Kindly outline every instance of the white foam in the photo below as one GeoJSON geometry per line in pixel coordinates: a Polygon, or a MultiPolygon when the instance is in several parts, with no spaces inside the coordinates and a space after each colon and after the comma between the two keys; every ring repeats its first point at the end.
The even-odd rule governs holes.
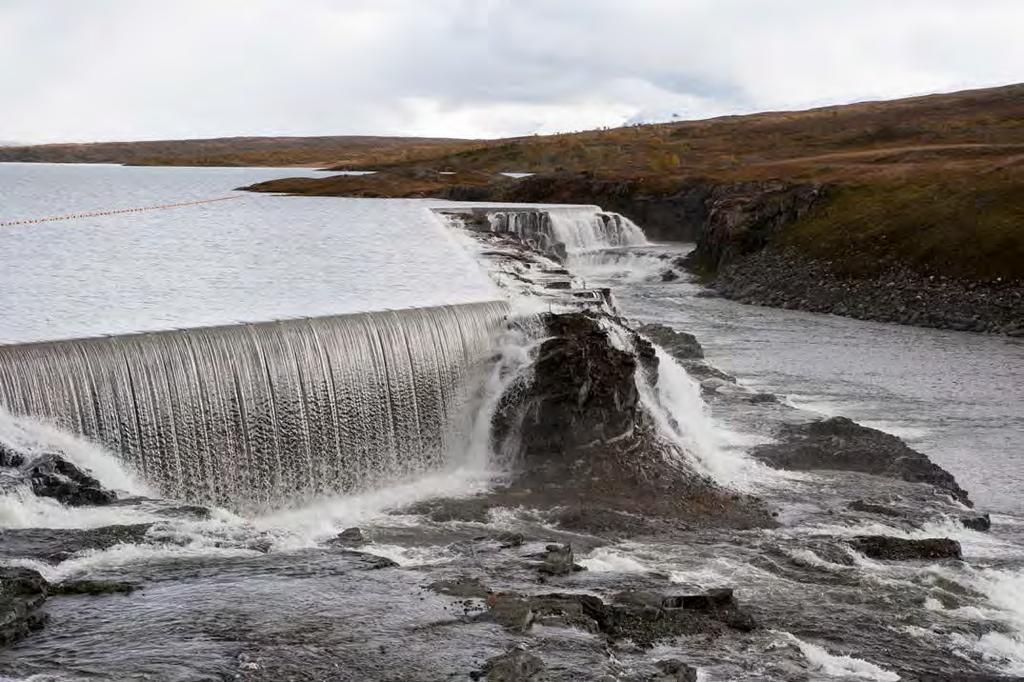
{"type": "Polygon", "coordinates": [[[772,478],[772,472],[762,464],[733,449],[729,449],[723,441],[720,428],[714,423],[700,394],[700,385],[661,347],[654,345],[659,364],[657,385],[652,387],[640,369],[635,376],[642,402],[655,421],[660,434],[670,442],[678,446],[696,468],[721,484],[743,490],[748,490],[772,478]]]}
{"type": "Polygon", "coordinates": [[[436,565],[451,561],[457,556],[447,546],[423,546],[409,547],[396,545],[376,543],[359,549],[370,554],[385,557],[404,567],[408,566],[413,567],[417,566],[436,565]]]}
{"type": "Polygon", "coordinates": [[[363,493],[323,498],[298,508],[271,512],[252,520],[253,526],[265,531],[278,533],[280,537],[276,545],[280,549],[298,549],[315,545],[345,528],[367,524],[386,516],[390,510],[435,497],[465,495],[486,490],[491,478],[484,470],[466,468],[428,475],[403,483],[398,483],[363,493]]]}
{"type": "Polygon", "coordinates": [[[131,471],[112,453],[101,446],[81,437],[72,434],[44,421],[29,417],[15,416],[0,406],[0,443],[31,455],[57,451],[74,464],[88,471],[106,487],[140,496],[153,496],[153,490],[131,471]]]}
{"type": "Polygon", "coordinates": [[[50,582],[58,582],[99,569],[108,569],[140,563],[164,561],[177,559],[218,556],[223,558],[260,556],[261,551],[239,547],[227,547],[217,546],[210,542],[197,541],[184,546],[173,544],[119,544],[104,550],[88,550],[77,556],[55,565],[28,559],[17,559],[9,560],[9,564],[27,567],[37,571],[50,582]]]}
{"type": "Polygon", "coordinates": [[[588,556],[579,560],[579,563],[591,571],[596,572],[629,573],[647,573],[651,570],[641,562],[618,549],[603,547],[595,550],[588,556]]]}
{"type": "Polygon", "coordinates": [[[823,647],[803,640],[789,633],[783,632],[777,632],[784,638],[799,649],[813,670],[827,677],[866,680],[881,682],[896,682],[901,679],[899,675],[867,661],[847,655],[839,655],[833,654],[823,647]]]}
{"type": "Polygon", "coordinates": [[[143,523],[158,520],[156,516],[146,511],[134,507],[106,506],[67,507],[52,499],[37,497],[26,487],[19,487],[0,496],[0,528],[18,529],[23,528],[84,529],[119,524],[143,523]]]}

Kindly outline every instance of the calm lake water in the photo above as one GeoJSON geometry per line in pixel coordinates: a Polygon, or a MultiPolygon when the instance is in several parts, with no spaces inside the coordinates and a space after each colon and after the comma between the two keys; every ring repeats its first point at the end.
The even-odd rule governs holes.
{"type": "Polygon", "coordinates": [[[306,169],[192,168],[138,168],[107,165],[0,164],[0,222],[195,201],[235,195],[235,200],[143,212],[5,227],[0,231],[0,343],[10,343],[388,309],[478,301],[496,298],[494,288],[478,266],[439,224],[427,207],[437,202],[283,197],[236,192],[234,188],[273,178],[318,173],[306,169]]]}

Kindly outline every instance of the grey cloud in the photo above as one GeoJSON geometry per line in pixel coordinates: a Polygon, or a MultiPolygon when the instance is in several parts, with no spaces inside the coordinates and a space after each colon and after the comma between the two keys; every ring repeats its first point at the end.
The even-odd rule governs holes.
{"type": "Polygon", "coordinates": [[[1024,5],[1014,0],[916,0],[890,1],[738,0],[377,0],[233,0],[207,1],[107,0],[73,3],[51,0],[6,0],[0,4],[0,139],[35,141],[192,137],[237,134],[418,134],[490,136],[593,127],[670,112],[690,117],[897,96],[1024,80],[1024,44],[1016,34],[1024,22],[1024,5]]]}

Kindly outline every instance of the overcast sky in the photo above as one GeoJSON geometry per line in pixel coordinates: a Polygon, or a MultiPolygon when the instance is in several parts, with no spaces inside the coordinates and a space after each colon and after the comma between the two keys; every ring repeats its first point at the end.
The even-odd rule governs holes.
{"type": "Polygon", "coordinates": [[[175,138],[238,135],[388,134],[487,137],[581,129],[668,117],[697,118],[726,113],[795,108],[1003,84],[1024,81],[1024,0],[0,0],[0,141],[32,142],[175,138]]]}

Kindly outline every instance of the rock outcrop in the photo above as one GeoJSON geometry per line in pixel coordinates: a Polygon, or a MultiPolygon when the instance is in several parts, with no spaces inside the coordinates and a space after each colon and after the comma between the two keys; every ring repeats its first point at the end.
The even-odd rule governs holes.
{"type": "Polygon", "coordinates": [[[7,645],[19,640],[44,626],[47,618],[40,610],[48,595],[48,584],[38,572],[29,569],[16,567],[0,567],[0,646],[7,645]]]}
{"type": "Polygon", "coordinates": [[[912,560],[923,560],[962,559],[961,545],[954,540],[947,538],[908,539],[888,536],[857,536],[850,541],[850,545],[859,552],[872,559],[901,561],[912,560]]]}
{"type": "Polygon", "coordinates": [[[15,482],[24,481],[29,485],[36,496],[52,498],[65,505],[74,506],[107,505],[118,499],[115,493],[103,487],[98,480],[79,467],[73,464],[60,454],[54,453],[31,454],[17,451],[13,448],[0,443],[0,468],[10,469],[9,476],[10,480],[15,482]]]}
{"type": "MultiPolygon", "coordinates": [[[[755,499],[727,491],[687,468],[660,437],[640,403],[637,375],[654,384],[657,380],[657,358],[651,345],[645,339],[623,327],[618,331],[633,345],[632,351],[616,347],[597,314],[573,313],[543,317],[549,336],[539,347],[530,383],[506,394],[495,418],[494,432],[518,462],[516,479],[503,493],[505,504],[527,504],[540,509],[587,509],[591,517],[598,510],[620,515],[619,520],[633,518],[629,515],[740,527],[774,525],[766,509],[755,499]]],[[[610,317],[603,323],[616,324],[610,317]]]]}
{"type": "Polygon", "coordinates": [[[804,424],[782,426],[779,442],[755,447],[751,451],[751,455],[776,468],[799,470],[838,470],[865,473],[932,485],[964,504],[971,504],[967,492],[962,489],[951,474],[929,460],[927,456],[912,449],[897,437],[877,430],[862,426],[845,417],[835,417],[804,424]]]}
{"type": "Polygon", "coordinates": [[[748,632],[758,627],[756,622],[737,602],[731,589],[721,588],[698,594],[666,595],[654,592],[630,591],[620,593],[607,602],[597,596],[575,593],[554,593],[535,595],[523,595],[512,593],[495,593],[487,597],[488,612],[484,616],[516,632],[527,632],[535,622],[554,627],[571,627],[588,632],[603,634],[613,640],[628,639],[641,648],[650,648],[658,643],[682,635],[718,636],[726,629],[748,632]]]}
{"type": "Polygon", "coordinates": [[[816,184],[794,184],[781,181],[762,181],[717,185],[708,193],[704,203],[706,213],[696,240],[696,248],[692,255],[692,262],[702,269],[716,271],[744,256],[762,250],[778,231],[802,218],[827,192],[827,186],[816,184]]]}

